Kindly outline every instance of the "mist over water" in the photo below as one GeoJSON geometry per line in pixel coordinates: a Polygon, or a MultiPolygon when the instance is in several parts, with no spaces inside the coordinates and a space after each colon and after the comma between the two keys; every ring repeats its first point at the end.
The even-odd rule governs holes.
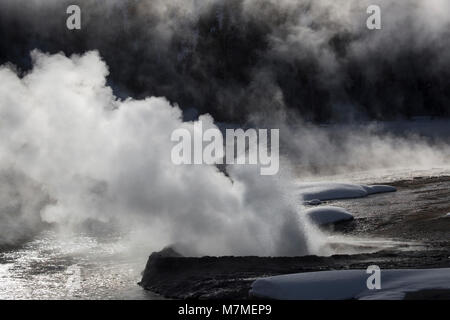
{"type": "Polygon", "coordinates": [[[337,124],[331,125],[316,126],[304,123],[300,119],[295,127],[285,126],[280,129],[284,134],[285,140],[283,141],[284,151],[295,165],[298,176],[307,179],[313,177],[342,174],[350,175],[362,171],[391,170],[428,170],[434,168],[449,168],[450,148],[450,120],[440,120],[418,119],[413,121],[370,122],[341,125],[337,124]]]}

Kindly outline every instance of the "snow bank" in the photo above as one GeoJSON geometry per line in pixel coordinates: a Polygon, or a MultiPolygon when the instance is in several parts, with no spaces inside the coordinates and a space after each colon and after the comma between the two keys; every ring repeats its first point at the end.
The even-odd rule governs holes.
{"type": "Polygon", "coordinates": [[[364,185],[361,186],[366,190],[368,194],[373,194],[391,192],[395,192],[396,190],[396,188],[391,186],[385,185],[372,185],[370,186],[364,185]]]}
{"type": "Polygon", "coordinates": [[[252,284],[252,288],[249,293],[255,297],[288,300],[332,300],[355,299],[381,299],[394,300],[403,299],[406,293],[432,289],[446,289],[450,290],[450,268],[444,268],[442,269],[435,269],[381,270],[381,289],[377,290],[369,290],[366,283],[371,274],[367,274],[365,270],[347,270],[304,273],[283,275],[258,279],[252,284]]]}
{"type": "Polygon", "coordinates": [[[310,220],[315,224],[319,225],[323,225],[342,222],[352,220],[354,219],[353,215],[343,208],[332,206],[322,206],[305,210],[305,213],[310,220]]]}
{"type": "Polygon", "coordinates": [[[364,185],[345,183],[323,182],[316,182],[312,183],[305,183],[299,184],[298,190],[304,201],[321,200],[321,201],[341,199],[352,198],[358,198],[367,196],[371,194],[386,192],[392,192],[397,191],[395,187],[384,185],[364,185]]]}

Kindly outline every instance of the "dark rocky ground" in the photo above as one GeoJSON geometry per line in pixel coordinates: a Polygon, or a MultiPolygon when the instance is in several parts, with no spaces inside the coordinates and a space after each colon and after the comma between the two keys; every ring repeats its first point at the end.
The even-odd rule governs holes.
{"type": "Polygon", "coordinates": [[[383,251],[371,254],[343,255],[337,255],[329,257],[308,256],[302,257],[207,257],[197,258],[165,256],[155,252],[150,256],[140,285],[146,289],[162,295],[168,298],[174,298],[185,299],[189,298],[202,299],[249,299],[248,292],[253,281],[258,277],[292,273],[330,270],[351,269],[363,269],[372,264],[377,264],[381,269],[396,268],[429,268],[450,267],[450,249],[444,250],[412,251],[401,252],[397,251],[383,251]]]}
{"type": "MultiPolygon", "coordinates": [[[[323,257],[314,256],[294,257],[181,257],[171,249],[166,249],[161,252],[152,254],[147,263],[140,285],[146,289],[170,298],[219,299],[247,299],[250,287],[255,278],[259,277],[291,273],[330,270],[351,269],[365,269],[368,265],[375,264],[383,269],[394,268],[433,268],[450,267],[450,218],[444,218],[445,213],[450,212],[450,176],[424,177],[390,183],[398,188],[397,193],[372,196],[362,199],[353,200],[331,201],[332,205],[343,206],[355,214],[355,221],[334,227],[334,232],[352,236],[363,236],[367,238],[383,238],[401,241],[413,241],[421,246],[396,248],[369,253],[323,257]]],[[[408,294],[404,299],[443,298],[450,298],[450,293],[433,290],[408,294]]]]}
{"type": "Polygon", "coordinates": [[[411,180],[404,180],[388,183],[397,188],[397,192],[371,196],[360,199],[333,201],[332,205],[344,207],[356,216],[352,223],[340,225],[337,229],[341,232],[348,235],[371,237],[380,237],[403,241],[415,241],[431,248],[450,247],[450,218],[444,216],[450,212],[450,176],[441,176],[439,177],[417,177],[411,180]]]}

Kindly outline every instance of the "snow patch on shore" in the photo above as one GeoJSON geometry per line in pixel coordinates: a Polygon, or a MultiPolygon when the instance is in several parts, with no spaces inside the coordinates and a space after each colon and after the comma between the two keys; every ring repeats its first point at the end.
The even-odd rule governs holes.
{"type": "Polygon", "coordinates": [[[323,182],[315,182],[311,183],[302,183],[298,185],[298,191],[303,198],[304,201],[308,202],[316,199],[322,201],[342,199],[353,198],[358,198],[365,197],[372,194],[397,191],[395,187],[384,185],[363,185],[347,183],[323,182]]]}
{"type": "Polygon", "coordinates": [[[391,192],[395,192],[396,190],[396,188],[392,186],[384,185],[362,185],[363,188],[367,191],[369,195],[371,194],[384,193],[391,192]]]}
{"type": "Polygon", "coordinates": [[[403,269],[381,270],[381,289],[377,290],[368,290],[366,283],[370,275],[366,273],[366,270],[349,270],[314,272],[283,275],[257,279],[252,285],[250,292],[252,297],[288,300],[333,300],[356,299],[379,300],[396,300],[403,299],[408,292],[417,292],[422,290],[445,289],[450,290],[450,268],[443,268],[441,269],[403,269]]]}
{"type": "Polygon", "coordinates": [[[343,208],[332,206],[322,206],[305,210],[305,215],[309,218],[311,222],[317,225],[324,225],[336,223],[353,220],[354,219],[353,215],[343,208]]]}

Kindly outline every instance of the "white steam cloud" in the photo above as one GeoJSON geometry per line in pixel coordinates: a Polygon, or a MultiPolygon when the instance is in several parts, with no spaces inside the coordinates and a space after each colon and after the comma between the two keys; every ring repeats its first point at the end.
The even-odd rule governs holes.
{"type": "MultiPolygon", "coordinates": [[[[384,170],[388,169],[397,170],[409,170],[450,169],[450,131],[449,120],[443,119],[430,120],[426,119],[418,119],[414,121],[372,122],[341,125],[337,124],[317,126],[298,121],[296,126],[288,126],[284,125],[280,131],[284,132],[284,153],[288,155],[297,169],[297,176],[303,178],[368,171],[384,170]]],[[[278,123],[286,123],[282,121],[278,123]]]]}
{"type": "MultiPolygon", "coordinates": [[[[0,218],[2,222],[13,214],[17,214],[16,225],[0,223],[0,232],[3,242],[14,241],[16,236],[8,236],[7,232],[22,233],[24,229],[43,221],[70,228],[90,218],[106,222],[113,220],[126,229],[130,229],[144,236],[143,240],[154,250],[175,242],[198,254],[221,254],[287,255],[308,253],[308,243],[293,200],[292,188],[283,183],[281,178],[261,177],[256,167],[238,166],[229,168],[230,179],[213,166],[175,166],[170,159],[172,144],[169,137],[174,129],[182,127],[192,130],[193,123],[182,123],[181,110],[176,106],[170,105],[166,99],[153,97],[142,100],[118,100],[106,84],[107,68],[96,51],[68,58],[61,54],[49,55],[34,51],[32,55],[34,68],[21,79],[12,68],[4,66],[0,68],[0,132],[2,139],[0,146],[0,168],[10,175],[18,176],[14,184],[3,184],[1,188],[11,188],[2,193],[3,203],[11,203],[11,209],[22,207],[18,212],[8,212],[2,207],[0,218]],[[42,199],[48,196],[44,206],[42,199]]],[[[206,115],[200,118],[204,125],[214,126],[212,118],[206,115]]]]}

